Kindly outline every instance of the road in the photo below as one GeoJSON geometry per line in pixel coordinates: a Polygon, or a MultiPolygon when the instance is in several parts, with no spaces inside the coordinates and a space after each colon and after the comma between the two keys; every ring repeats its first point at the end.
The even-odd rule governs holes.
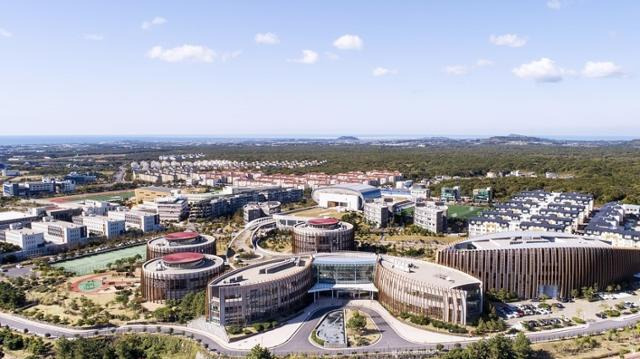
{"type": "MultiPolygon", "coordinates": [[[[270,348],[272,352],[282,355],[291,353],[324,354],[328,353],[343,354],[374,352],[384,353],[414,352],[434,350],[437,344],[442,344],[446,348],[451,348],[457,344],[464,346],[472,341],[467,338],[462,338],[458,341],[423,344],[409,342],[393,329],[376,311],[369,308],[359,307],[359,309],[370,315],[380,330],[382,335],[379,341],[367,347],[338,349],[328,349],[320,348],[310,343],[309,336],[323,315],[329,311],[342,307],[338,305],[324,306],[313,312],[285,343],[270,348]]],[[[187,336],[199,342],[208,350],[225,354],[231,356],[242,356],[246,354],[246,350],[240,350],[229,348],[222,340],[211,333],[203,330],[179,325],[163,324],[137,324],[97,329],[78,329],[46,323],[36,321],[11,314],[0,312],[0,325],[7,325],[11,328],[18,331],[25,331],[42,336],[61,337],[67,337],[123,334],[129,332],[144,333],[162,333],[187,336]]],[[[602,332],[612,329],[635,325],[640,319],[640,313],[625,318],[600,321],[577,327],[572,327],[555,331],[527,333],[528,338],[533,342],[554,340],[602,332]]]]}

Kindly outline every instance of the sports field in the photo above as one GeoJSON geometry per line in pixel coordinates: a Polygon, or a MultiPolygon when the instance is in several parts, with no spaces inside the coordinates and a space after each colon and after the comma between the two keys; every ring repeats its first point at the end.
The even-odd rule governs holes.
{"type": "Polygon", "coordinates": [[[93,193],[89,193],[80,195],[76,195],[54,198],[49,201],[54,202],[60,203],[85,200],[108,201],[116,201],[129,199],[135,195],[134,191],[112,191],[114,192],[93,193]]]}
{"type": "Polygon", "coordinates": [[[456,218],[467,219],[473,217],[486,208],[480,207],[469,206],[459,205],[448,205],[448,217],[452,218],[456,218]]]}
{"type": "Polygon", "coordinates": [[[54,267],[61,267],[68,271],[73,272],[77,275],[84,275],[92,273],[97,269],[104,269],[108,263],[113,263],[118,259],[132,257],[139,253],[144,259],[146,255],[145,244],[137,246],[131,247],[85,257],[77,259],[74,259],[53,264],[54,267]]]}

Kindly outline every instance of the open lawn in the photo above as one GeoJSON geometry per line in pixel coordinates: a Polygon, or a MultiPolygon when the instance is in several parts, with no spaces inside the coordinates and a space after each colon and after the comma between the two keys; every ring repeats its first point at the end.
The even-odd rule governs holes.
{"type": "Polygon", "coordinates": [[[448,213],[448,217],[452,218],[456,218],[467,219],[473,217],[486,208],[480,207],[461,205],[449,205],[447,213],[448,213]]]}
{"type": "Polygon", "coordinates": [[[589,337],[588,336],[558,341],[532,344],[532,349],[537,350],[542,350],[550,355],[550,357],[559,359],[566,358],[578,359],[597,358],[618,357],[619,353],[631,353],[640,351],[640,334],[638,329],[627,329],[618,331],[609,331],[603,334],[589,337]]]}
{"type": "Polygon", "coordinates": [[[146,245],[135,246],[108,252],[66,261],[60,262],[53,264],[54,267],[62,267],[67,271],[73,272],[78,275],[83,275],[92,273],[96,270],[105,269],[107,264],[115,262],[118,259],[132,257],[139,254],[145,259],[146,253],[146,245]]]}
{"type": "Polygon", "coordinates": [[[365,346],[373,344],[378,341],[380,337],[380,333],[376,325],[368,314],[354,309],[347,309],[345,321],[346,325],[348,345],[350,347],[365,346]],[[349,325],[349,320],[357,314],[365,319],[365,326],[361,329],[351,328],[349,325]]]}

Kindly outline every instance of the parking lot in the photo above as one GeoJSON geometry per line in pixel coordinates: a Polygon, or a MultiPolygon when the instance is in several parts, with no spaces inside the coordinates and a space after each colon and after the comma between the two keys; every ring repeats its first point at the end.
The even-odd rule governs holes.
{"type": "Polygon", "coordinates": [[[598,293],[598,300],[591,302],[583,299],[567,302],[560,302],[556,300],[534,301],[529,300],[507,303],[496,303],[496,309],[499,316],[505,320],[508,324],[517,328],[524,327],[529,327],[535,330],[542,330],[565,327],[570,325],[581,324],[581,322],[592,322],[632,314],[640,311],[640,290],[633,292],[605,293],[598,293]]]}

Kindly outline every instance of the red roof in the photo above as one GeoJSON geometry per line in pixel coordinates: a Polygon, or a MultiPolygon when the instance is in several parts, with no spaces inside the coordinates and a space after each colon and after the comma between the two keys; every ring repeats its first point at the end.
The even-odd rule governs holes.
{"type": "Polygon", "coordinates": [[[200,233],[194,232],[174,232],[176,233],[172,233],[165,235],[165,239],[169,241],[176,241],[194,239],[198,237],[200,233]]]}
{"type": "Polygon", "coordinates": [[[310,219],[308,222],[308,224],[313,225],[334,225],[338,223],[339,222],[337,219],[333,218],[313,218],[315,219],[310,219]]]}
{"type": "Polygon", "coordinates": [[[175,253],[163,256],[163,261],[168,264],[183,264],[196,262],[200,261],[204,259],[204,255],[200,253],[188,252],[183,252],[179,253],[175,253]]]}

